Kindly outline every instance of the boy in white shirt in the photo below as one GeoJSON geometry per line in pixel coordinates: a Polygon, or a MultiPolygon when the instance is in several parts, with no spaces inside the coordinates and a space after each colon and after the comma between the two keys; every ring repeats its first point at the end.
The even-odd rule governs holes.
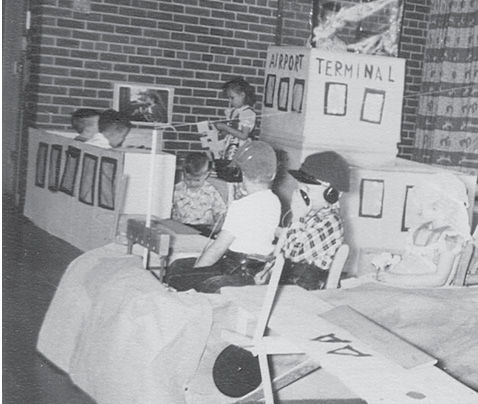
{"type": "Polygon", "coordinates": [[[243,198],[233,201],[229,208],[221,231],[213,242],[198,259],[187,259],[175,261],[168,270],[167,279],[168,284],[180,292],[193,288],[201,292],[212,293],[217,291],[223,286],[241,286],[254,284],[254,275],[264,268],[265,258],[273,252],[273,243],[275,230],[279,224],[281,209],[279,198],[272,192],[270,188],[275,177],[277,162],[275,153],[271,146],[261,141],[252,141],[239,148],[233,162],[242,170],[243,186],[248,195],[243,198]]]}
{"type": "Polygon", "coordinates": [[[116,148],[121,146],[129,132],[131,128],[131,124],[128,118],[120,112],[111,109],[103,112],[101,114],[98,121],[98,128],[99,132],[94,134],[85,144],[88,144],[107,149],[116,148]]]}

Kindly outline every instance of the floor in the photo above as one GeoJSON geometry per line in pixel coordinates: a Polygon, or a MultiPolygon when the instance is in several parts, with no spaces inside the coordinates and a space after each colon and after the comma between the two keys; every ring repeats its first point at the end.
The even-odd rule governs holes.
{"type": "Polygon", "coordinates": [[[20,214],[9,197],[3,196],[2,246],[3,268],[2,272],[3,286],[3,402],[5,404],[95,404],[92,399],[73,385],[67,375],[57,369],[38,353],[35,348],[38,335],[43,319],[63,273],[67,265],[82,252],[61,240],[46,233],[35,226],[20,214]]]}

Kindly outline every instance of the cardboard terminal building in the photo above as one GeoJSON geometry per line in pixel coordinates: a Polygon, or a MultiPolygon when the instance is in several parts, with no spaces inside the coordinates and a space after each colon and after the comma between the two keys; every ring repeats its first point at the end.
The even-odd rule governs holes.
{"type": "MultiPolygon", "coordinates": [[[[361,259],[369,252],[385,249],[396,250],[403,248],[407,229],[414,224],[416,213],[408,195],[409,188],[425,177],[443,169],[397,158],[397,144],[400,140],[401,117],[404,87],[405,60],[397,58],[365,55],[343,52],[334,52],[298,47],[269,47],[266,64],[264,105],[261,127],[261,139],[270,143],[285,156],[285,167],[296,170],[307,155],[320,151],[333,150],[343,155],[351,166],[351,190],[341,197],[341,208],[344,219],[346,243],[350,245],[351,251],[345,270],[352,274],[360,273],[363,263],[361,259]]],[[[476,176],[456,173],[466,186],[470,200],[470,218],[472,213],[476,182],[476,176]]],[[[286,176],[277,191],[284,203],[288,203],[294,183],[290,176],[286,176]]]]}

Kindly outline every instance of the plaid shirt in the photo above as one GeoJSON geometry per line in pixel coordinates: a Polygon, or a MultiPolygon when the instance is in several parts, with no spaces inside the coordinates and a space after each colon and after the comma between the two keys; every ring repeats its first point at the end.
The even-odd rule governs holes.
{"type": "Polygon", "coordinates": [[[324,208],[319,211],[312,211],[306,216],[290,224],[287,230],[287,237],[282,251],[283,251],[285,258],[289,258],[292,262],[313,264],[323,270],[328,270],[332,264],[333,258],[337,250],[342,244],[344,240],[343,235],[343,223],[339,213],[339,206],[336,204],[330,207],[324,208]]]}

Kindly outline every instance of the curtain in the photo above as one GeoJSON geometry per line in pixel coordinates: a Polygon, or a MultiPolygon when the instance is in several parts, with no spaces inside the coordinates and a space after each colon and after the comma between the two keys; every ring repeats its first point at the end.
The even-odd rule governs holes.
{"type": "Polygon", "coordinates": [[[478,174],[478,0],[432,0],[429,31],[427,39],[421,89],[417,119],[417,129],[415,137],[412,159],[419,162],[447,167],[464,172],[478,174]]]}

